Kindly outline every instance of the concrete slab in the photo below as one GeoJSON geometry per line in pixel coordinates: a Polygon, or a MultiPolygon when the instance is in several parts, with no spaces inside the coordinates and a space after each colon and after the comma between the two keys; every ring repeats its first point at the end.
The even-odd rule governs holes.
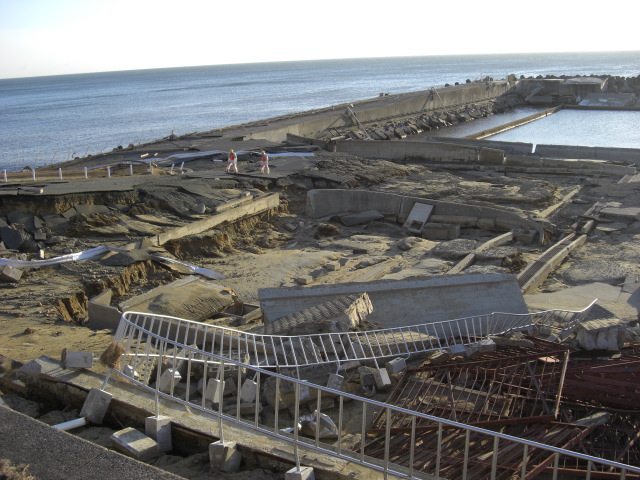
{"type": "Polygon", "coordinates": [[[373,306],[373,312],[367,317],[368,321],[377,322],[384,328],[405,326],[442,321],[495,312],[528,313],[527,306],[521,293],[515,276],[504,274],[473,274],[415,278],[400,280],[379,280],[371,282],[307,286],[309,287],[275,288],[259,289],[259,296],[266,321],[317,305],[339,296],[355,293],[367,293],[373,306]]]}
{"type": "Polygon", "coordinates": [[[595,282],[555,292],[526,295],[524,298],[530,311],[540,311],[552,309],[573,310],[580,310],[588,306],[596,298],[599,306],[604,308],[614,315],[621,319],[628,319],[637,318],[640,307],[640,290],[629,288],[630,291],[623,292],[621,287],[595,282]]]}

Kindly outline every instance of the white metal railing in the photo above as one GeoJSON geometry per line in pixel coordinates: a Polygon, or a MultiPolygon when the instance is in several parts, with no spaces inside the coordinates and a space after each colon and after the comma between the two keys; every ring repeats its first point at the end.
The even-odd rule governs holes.
{"type": "Polygon", "coordinates": [[[446,321],[361,332],[346,332],[291,336],[257,334],[196,322],[174,317],[138,312],[124,312],[116,336],[116,342],[132,342],[132,331],[143,332],[163,338],[173,343],[192,347],[198,351],[240,361],[245,364],[267,368],[281,368],[297,369],[301,367],[324,364],[334,364],[337,368],[346,362],[371,360],[377,367],[379,359],[398,356],[405,357],[420,353],[446,349],[456,345],[467,345],[490,335],[497,335],[517,330],[538,329],[544,326],[571,329],[587,316],[595,301],[581,311],[552,310],[529,314],[494,313],[446,321]]]}
{"type": "MultiPolygon", "coordinates": [[[[133,320],[140,320],[142,314],[123,315],[115,339],[123,348],[120,365],[110,371],[153,393],[156,399],[156,414],[159,414],[159,398],[165,398],[212,415],[217,419],[217,436],[223,440],[225,426],[233,424],[267,435],[290,446],[299,468],[301,452],[313,451],[354,462],[383,474],[408,478],[447,478],[441,476],[445,456],[450,459],[455,453],[447,450],[447,439],[452,428],[465,437],[464,447],[457,453],[463,479],[472,471],[481,478],[504,478],[502,462],[517,460],[518,475],[509,478],[534,478],[538,472],[548,468],[553,478],[557,478],[565,459],[582,465],[587,479],[601,471],[620,479],[640,476],[640,468],[579,453],[417,412],[314,384],[252,365],[228,355],[222,355],[176,340],[178,334],[168,338],[155,333],[159,324],[152,322],[153,314],[139,324],[133,320]],[[409,451],[403,454],[404,461],[394,463],[391,456],[393,438],[388,421],[385,434],[375,441],[384,443],[376,449],[385,453],[375,458],[367,454],[367,419],[371,411],[384,411],[388,419],[395,415],[404,415],[408,420],[409,451]],[[436,460],[428,468],[415,462],[418,447],[416,425],[426,421],[436,425],[432,438],[437,438],[435,450],[431,452],[436,460]],[[300,405],[308,403],[315,413],[310,416],[316,420],[304,436],[296,426],[300,417],[300,405]],[[349,444],[346,423],[364,439],[356,449],[349,444]],[[324,438],[322,422],[331,427],[334,439],[324,438]],[[260,416],[264,404],[273,409],[273,415],[260,416]],[[477,449],[480,444],[483,454],[470,456],[471,444],[477,449]],[[333,398],[332,406],[327,407],[322,399],[333,398]],[[201,393],[196,393],[195,382],[202,384],[201,393]],[[284,408],[294,412],[291,417],[284,408]],[[506,443],[508,449],[500,449],[506,443]]],[[[180,332],[184,339],[195,333],[184,327],[180,332]]]]}

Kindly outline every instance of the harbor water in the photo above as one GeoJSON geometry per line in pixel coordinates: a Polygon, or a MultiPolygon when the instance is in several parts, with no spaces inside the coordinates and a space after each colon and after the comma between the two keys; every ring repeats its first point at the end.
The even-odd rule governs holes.
{"type": "MultiPolygon", "coordinates": [[[[160,69],[12,79],[0,79],[0,169],[19,170],[26,166],[35,167],[111,150],[116,147],[149,142],[168,136],[208,130],[376,97],[381,93],[401,93],[475,80],[489,76],[495,79],[505,78],[508,73],[526,77],[542,75],[610,75],[630,77],[640,75],[640,55],[636,52],[408,57],[287,62],[160,69]]],[[[629,112],[627,116],[609,116],[600,123],[607,126],[607,137],[618,146],[640,147],[636,132],[624,130],[637,124],[638,112],[629,112]],[[620,132],[626,140],[613,138],[610,132],[620,132]]],[[[532,140],[533,133],[519,128],[501,135],[516,135],[525,131],[516,141],[588,145],[599,127],[592,127],[585,137],[569,137],[569,128],[550,126],[558,137],[532,140]]],[[[560,112],[556,119],[579,124],[589,122],[583,112],[560,112]],[[565,120],[574,114],[577,120],[565,120]]],[[[470,128],[487,129],[478,121],[469,123],[470,128]]]]}

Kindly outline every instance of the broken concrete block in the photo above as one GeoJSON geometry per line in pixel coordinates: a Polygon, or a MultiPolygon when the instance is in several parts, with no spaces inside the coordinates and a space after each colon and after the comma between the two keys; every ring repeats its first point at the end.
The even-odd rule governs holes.
{"type": "Polygon", "coordinates": [[[116,432],[111,435],[110,439],[114,448],[129,456],[141,461],[147,461],[159,456],[159,449],[156,441],[133,428],[130,427],[116,432]]]}
{"type": "Polygon", "coordinates": [[[171,425],[171,421],[170,417],[164,416],[154,416],[145,418],[145,434],[157,442],[159,452],[167,452],[172,450],[171,425]]]}
{"type": "Polygon", "coordinates": [[[344,377],[340,375],[336,374],[330,374],[329,377],[327,384],[327,387],[332,389],[335,390],[342,390],[342,389],[344,382],[344,377]]]}
{"type": "Polygon", "coordinates": [[[576,329],[576,339],[581,348],[588,350],[604,350],[617,351],[623,346],[625,334],[624,332],[626,328],[620,319],[601,319],[582,322],[576,329]]]}
{"type": "Polygon", "coordinates": [[[101,424],[108,409],[112,396],[111,394],[100,389],[92,388],[86,398],[80,413],[80,417],[85,417],[92,423],[97,424],[101,424]]]}
{"type": "Polygon", "coordinates": [[[313,467],[306,466],[299,469],[295,467],[285,473],[285,480],[315,480],[315,475],[313,467]]]}
{"type": "Polygon", "coordinates": [[[63,368],[93,368],[93,353],[89,352],[84,352],[68,351],[66,348],[62,350],[61,357],[61,361],[63,368]]]}
{"type": "Polygon", "coordinates": [[[393,374],[400,373],[406,369],[406,360],[401,357],[397,357],[387,362],[386,367],[388,373],[393,374]]]}
{"type": "Polygon", "coordinates": [[[233,473],[238,471],[242,460],[242,454],[238,451],[236,442],[225,441],[225,442],[220,441],[209,444],[210,472],[220,471],[228,473],[233,473]]]}
{"type": "Polygon", "coordinates": [[[240,393],[240,397],[243,402],[251,404],[255,401],[257,394],[257,382],[250,379],[246,379],[243,384],[240,393]]]}
{"type": "Polygon", "coordinates": [[[15,283],[19,282],[23,273],[21,269],[13,267],[9,265],[5,265],[0,272],[0,281],[11,283],[15,283]]]}
{"type": "Polygon", "coordinates": [[[381,369],[374,369],[373,373],[375,381],[376,386],[378,390],[385,390],[391,387],[391,382],[388,371],[383,368],[381,369]]]}
{"type": "Polygon", "coordinates": [[[175,386],[182,378],[179,371],[169,368],[164,370],[158,382],[158,389],[163,392],[170,393],[175,386]]]}
{"type": "Polygon", "coordinates": [[[525,348],[532,348],[534,345],[532,341],[524,337],[524,335],[520,332],[513,332],[508,334],[500,336],[490,336],[490,339],[498,346],[512,347],[525,348]]]}
{"type": "Polygon", "coordinates": [[[136,371],[134,369],[131,365],[127,364],[126,363],[123,367],[122,372],[123,370],[124,375],[137,381],[140,377],[139,373],[136,371]]]}
{"type": "Polygon", "coordinates": [[[216,379],[209,379],[206,389],[203,396],[214,404],[218,404],[222,402],[222,398],[224,394],[225,384],[227,382],[216,379]]]}
{"type": "Polygon", "coordinates": [[[298,284],[303,285],[307,285],[313,283],[313,277],[309,275],[306,276],[296,277],[295,280],[298,284]]]}

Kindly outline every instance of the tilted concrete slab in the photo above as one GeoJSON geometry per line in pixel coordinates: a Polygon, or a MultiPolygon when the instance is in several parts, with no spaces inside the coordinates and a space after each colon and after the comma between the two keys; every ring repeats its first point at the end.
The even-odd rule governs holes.
{"type": "Polygon", "coordinates": [[[304,287],[280,288],[267,288],[259,290],[259,299],[267,322],[328,301],[339,296],[357,293],[367,293],[373,306],[373,312],[367,317],[368,321],[377,322],[384,328],[388,328],[443,321],[495,312],[520,313],[528,313],[527,307],[516,280],[516,276],[504,274],[471,274],[416,278],[400,280],[380,280],[371,282],[323,285],[304,287]]]}

